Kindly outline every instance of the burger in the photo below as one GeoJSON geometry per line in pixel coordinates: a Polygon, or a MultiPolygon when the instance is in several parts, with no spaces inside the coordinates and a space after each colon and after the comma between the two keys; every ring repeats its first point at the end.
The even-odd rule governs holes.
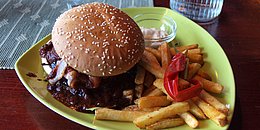
{"type": "Polygon", "coordinates": [[[144,40],[142,32],[136,23],[125,13],[117,8],[107,4],[95,2],[75,7],[65,12],[58,17],[53,27],[51,40],[40,48],[40,55],[42,59],[42,64],[44,68],[50,68],[50,71],[46,70],[48,74],[47,79],[49,81],[47,88],[53,97],[67,106],[78,111],[85,112],[90,108],[95,107],[106,107],[120,109],[133,103],[135,86],[134,81],[136,70],[136,65],[139,61],[144,51],[144,40]]]}

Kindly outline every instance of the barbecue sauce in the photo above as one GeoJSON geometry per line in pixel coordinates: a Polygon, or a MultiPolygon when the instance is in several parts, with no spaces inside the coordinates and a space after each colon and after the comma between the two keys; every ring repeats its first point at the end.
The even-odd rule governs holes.
{"type": "MultiPolygon", "coordinates": [[[[133,103],[133,100],[124,97],[123,92],[125,90],[134,90],[135,85],[134,81],[136,73],[136,67],[134,67],[127,72],[116,76],[106,77],[102,77],[99,87],[96,88],[90,85],[94,84],[87,84],[89,78],[83,78],[88,75],[77,77],[85,79],[79,79],[79,80],[87,82],[83,85],[79,85],[75,88],[70,87],[67,83],[67,79],[63,78],[58,81],[54,84],[48,84],[47,89],[55,99],[59,101],[65,105],[77,111],[84,112],[89,112],[88,108],[97,107],[105,107],[117,109],[121,109],[133,103]]],[[[40,54],[42,58],[46,58],[51,68],[55,68],[57,61],[61,59],[57,54],[54,49],[51,40],[47,44],[43,45],[40,49],[40,54]]],[[[51,73],[48,77],[52,77],[51,73]]],[[[78,75],[82,75],[81,73],[78,75]]]]}

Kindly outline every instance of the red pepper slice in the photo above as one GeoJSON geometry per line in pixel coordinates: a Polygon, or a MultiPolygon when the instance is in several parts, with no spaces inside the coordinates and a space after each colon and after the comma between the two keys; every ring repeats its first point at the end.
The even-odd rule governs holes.
{"type": "Polygon", "coordinates": [[[169,96],[173,98],[176,101],[183,101],[191,98],[198,95],[201,91],[202,89],[201,85],[198,80],[197,82],[196,80],[191,81],[192,85],[193,83],[194,85],[190,87],[183,90],[179,91],[178,86],[179,72],[183,71],[185,68],[186,63],[186,59],[185,55],[181,53],[177,53],[172,59],[172,61],[171,63],[166,70],[164,78],[164,87],[169,96]]]}

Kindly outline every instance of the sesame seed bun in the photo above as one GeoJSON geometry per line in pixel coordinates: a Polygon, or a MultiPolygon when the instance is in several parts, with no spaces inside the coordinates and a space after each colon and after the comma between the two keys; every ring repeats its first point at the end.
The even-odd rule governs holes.
{"type": "Polygon", "coordinates": [[[144,39],[142,33],[140,29],[134,21],[126,14],[120,10],[115,7],[102,3],[91,3],[79,6],[71,9],[61,14],[59,18],[55,22],[52,32],[52,41],[55,49],[58,55],[73,68],[80,72],[85,73],[92,76],[112,76],[117,75],[123,73],[127,71],[131,68],[139,61],[142,54],[144,50],[144,39]]]}

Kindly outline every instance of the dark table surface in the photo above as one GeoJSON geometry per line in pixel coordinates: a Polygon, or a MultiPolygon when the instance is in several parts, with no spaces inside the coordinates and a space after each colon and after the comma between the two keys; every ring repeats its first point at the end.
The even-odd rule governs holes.
{"type": "MultiPolygon", "coordinates": [[[[229,129],[260,129],[259,119],[260,120],[260,59],[260,41],[260,4],[259,0],[226,0],[221,14],[215,23],[208,25],[200,25],[204,28],[218,41],[226,53],[231,63],[235,77],[236,87],[236,104],[233,118],[229,129]]],[[[61,116],[55,113],[40,103],[27,91],[18,78],[14,70],[0,70],[0,128],[3,129],[54,129],[88,129],[61,116]]],[[[162,2],[159,0],[155,0],[155,6],[160,6],[169,7],[169,2],[166,0],[162,2]]]]}

